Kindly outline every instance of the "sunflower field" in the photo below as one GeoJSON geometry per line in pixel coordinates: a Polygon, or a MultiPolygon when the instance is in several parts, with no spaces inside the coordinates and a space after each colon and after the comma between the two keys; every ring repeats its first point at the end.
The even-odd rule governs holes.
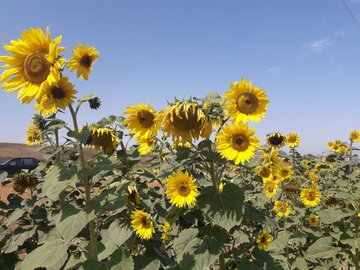
{"type": "Polygon", "coordinates": [[[96,110],[101,108],[101,99],[95,95],[80,97],[66,74],[75,71],[78,78],[88,80],[99,56],[95,47],[82,44],[73,49],[69,59],[63,58],[66,48],[61,46],[62,37],[50,38],[50,29],[31,28],[21,33],[21,38],[3,46],[9,55],[0,56],[2,72],[0,79],[1,86],[6,92],[15,93],[22,104],[36,103],[33,122],[27,129],[27,145],[35,145],[47,153],[39,167],[33,172],[23,172],[10,179],[0,173],[0,185],[12,182],[17,193],[8,197],[9,203],[0,202],[0,269],[28,270],[33,269],[95,269],[99,270],[164,269],[300,269],[360,269],[360,168],[356,158],[360,139],[360,130],[349,131],[348,142],[337,140],[327,143],[331,153],[323,156],[301,155],[297,150],[301,140],[296,133],[284,134],[279,131],[268,133],[266,142],[261,142],[256,135],[255,125],[265,117],[269,101],[266,91],[243,79],[231,83],[223,95],[212,93],[202,98],[176,99],[159,112],[150,105],[142,104],[127,107],[121,116],[112,115],[93,123],[80,124],[77,117],[84,105],[96,110]],[[84,152],[90,149],[95,153],[87,159],[84,152]],[[70,123],[60,119],[69,114],[70,123]],[[290,150],[286,152],[281,149],[287,145],[290,150]]]}

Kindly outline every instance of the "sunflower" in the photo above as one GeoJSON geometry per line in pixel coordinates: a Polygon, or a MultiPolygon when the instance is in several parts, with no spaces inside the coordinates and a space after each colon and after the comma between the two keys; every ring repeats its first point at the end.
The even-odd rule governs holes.
{"type": "Polygon", "coordinates": [[[246,123],[249,121],[258,122],[261,120],[261,117],[265,116],[267,107],[269,101],[266,95],[265,90],[260,89],[257,87],[253,87],[251,81],[250,83],[243,79],[239,82],[235,82],[230,84],[230,90],[224,94],[225,100],[225,107],[228,109],[230,117],[237,123],[243,122],[246,123]]]}
{"type": "Polygon", "coordinates": [[[278,173],[278,168],[279,170],[281,160],[280,159],[278,155],[278,151],[273,148],[272,147],[270,152],[263,151],[263,155],[261,157],[261,161],[271,168],[271,173],[275,175],[278,173]]]}
{"type": "Polygon", "coordinates": [[[286,136],[279,132],[274,132],[272,133],[267,135],[267,144],[271,147],[276,149],[280,149],[282,147],[286,144],[286,136]]]}
{"type": "Polygon", "coordinates": [[[289,215],[291,212],[291,205],[290,207],[289,203],[281,201],[275,201],[273,210],[275,211],[277,216],[281,218],[281,217],[285,217],[289,215]]]}
{"type": "Polygon", "coordinates": [[[286,137],[287,144],[291,147],[293,148],[297,146],[300,142],[300,138],[298,134],[294,133],[289,133],[286,137]]]}
{"type": "Polygon", "coordinates": [[[309,174],[310,179],[311,181],[312,187],[315,187],[313,188],[317,187],[318,181],[318,175],[313,171],[312,170],[309,174]]]}
{"type": "Polygon", "coordinates": [[[170,239],[170,238],[168,234],[169,230],[170,232],[171,226],[167,221],[165,221],[162,227],[162,234],[161,239],[165,241],[171,240],[170,239]]]}
{"type": "Polygon", "coordinates": [[[194,206],[196,202],[196,198],[199,194],[196,186],[195,181],[192,177],[188,172],[182,173],[184,172],[176,172],[166,179],[166,194],[170,199],[170,203],[178,207],[189,207],[194,206]]]}
{"type": "Polygon", "coordinates": [[[308,169],[312,169],[314,166],[313,161],[312,161],[308,159],[304,159],[302,162],[305,168],[308,169]]]}
{"type": "Polygon", "coordinates": [[[350,140],[353,142],[360,142],[360,131],[356,130],[354,130],[350,132],[350,140]]]}
{"type": "Polygon", "coordinates": [[[319,223],[319,217],[316,215],[312,213],[309,216],[309,222],[312,227],[318,227],[319,223]]]}
{"type": "Polygon", "coordinates": [[[271,175],[271,170],[270,166],[257,166],[255,170],[258,175],[264,180],[270,179],[269,178],[271,175]]]}
{"type": "Polygon", "coordinates": [[[212,130],[212,126],[210,121],[206,118],[204,113],[200,107],[196,103],[184,101],[185,102],[179,102],[161,111],[159,115],[159,118],[162,123],[162,128],[164,133],[168,136],[172,136],[175,144],[178,144],[180,137],[182,143],[190,142],[194,139],[198,139],[200,136],[204,138],[209,138],[211,134],[212,130]]]}
{"type": "Polygon", "coordinates": [[[292,177],[292,166],[290,165],[283,164],[278,168],[278,172],[279,180],[282,181],[288,179],[292,177]]]}
{"type": "Polygon", "coordinates": [[[319,190],[314,188],[304,188],[301,192],[300,194],[301,200],[303,204],[309,207],[316,207],[320,202],[321,195],[319,190]]]}
{"type": "Polygon", "coordinates": [[[257,239],[257,241],[259,249],[264,250],[268,247],[272,240],[272,239],[267,229],[264,229],[259,235],[257,239]]]}
{"type": "Polygon", "coordinates": [[[316,163],[315,167],[314,167],[316,171],[318,171],[326,169],[330,169],[332,167],[331,164],[330,164],[323,162],[320,162],[316,163]]]}
{"type": "Polygon", "coordinates": [[[51,84],[47,83],[49,82],[44,82],[41,90],[39,96],[38,94],[37,103],[35,107],[41,114],[46,115],[51,115],[55,113],[60,109],[64,110],[70,104],[74,103],[75,94],[78,92],[74,89],[74,85],[70,82],[69,82],[67,77],[61,77],[59,81],[51,84]]]}
{"type": "Polygon", "coordinates": [[[94,146],[97,151],[98,149],[98,151],[102,149],[106,154],[112,154],[115,150],[120,141],[114,134],[113,130],[108,128],[95,128],[97,127],[93,128],[92,133],[90,140],[90,144],[94,146]]]}
{"type": "Polygon", "coordinates": [[[236,165],[243,162],[248,161],[255,155],[255,150],[259,147],[259,143],[260,139],[256,136],[254,136],[255,132],[255,129],[248,129],[247,125],[241,123],[239,124],[227,125],[217,134],[215,144],[217,149],[221,155],[223,157],[234,161],[236,165]]]}
{"type": "Polygon", "coordinates": [[[42,133],[40,129],[33,125],[31,125],[27,127],[26,138],[26,144],[29,146],[31,146],[35,144],[40,144],[42,140],[42,133]]]}
{"type": "Polygon", "coordinates": [[[137,138],[137,142],[139,146],[139,148],[138,149],[141,155],[145,155],[151,153],[154,149],[156,141],[157,140],[153,137],[142,137],[138,139],[137,138]]]}
{"type": "Polygon", "coordinates": [[[137,235],[141,238],[146,240],[150,239],[155,231],[154,225],[150,215],[147,213],[143,211],[139,210],[134,210],[131,215],[131,224],[135,231],[136,235],[137,235]]]}
{"type": "Polygon", "coordinates": [[[31,28],[21,33],[22,38],[17,40],[12,40],[10,45],[4,45],[5,50],[12,54],[12,56],[0,56],[0,62],[5,63],[0,68],[6,69],[1,75],[0,82],[3,82],[2,86],[6,91],[11,93],[19,90],[18,97],[21,103],[30,103],[38,94],[41,89],[44,82],[52,83],[60,79],[60,68],[66,59],[58,57],[60,53],[66,49],[58,46],[62,39],[61,35],[54,39],[50,39],[50,31],[48,27],[45,35],[41,28],[31,28]]]}
{"type": "Polygon", "coordinates": [[[159,127],[158,121],[156,120],[157,116],[156,112],[154,110],[151,105],[139,104],[141,105],[127,107],[124,113],[130,115],[125,121],[128,125],[129,130],[134,133],[135,133],[134,138],[146,137],[152,137],[156,135],[158,131],[159,127]]]}
{"type": "Polygon", "coordinates": [[[78,44],[74,49],[72,53],[73,58],[68,62],[68,66],[71,71],[77,70],[77,78],[83,77],[82,78],[88,81],[88,77],[93,68],[93,65],[95,61],[99,58],[99,53],[96,49],[95,47],[82,44],[78,44]]]}
{"type": "Polygon", "coordinates": [[[267,180],[263,182],[263,186],[266,198],[274,198],[276,196],[278,188],[278,182],[271,179],[272,180],[267,180]]]}

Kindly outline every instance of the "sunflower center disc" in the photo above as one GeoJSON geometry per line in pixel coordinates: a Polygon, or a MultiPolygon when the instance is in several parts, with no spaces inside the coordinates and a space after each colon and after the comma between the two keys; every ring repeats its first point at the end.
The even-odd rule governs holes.
{"type": "Polygon", "coordinates": [[[26,58],[24,62],[24,68],[25,78],[32,83],[40,84],[46,80],[48,75],[49,75],[50,71],[51,64],[47,61],[45,57],[45,53],[41,52],[34,52],[36,53],[29,54],[26,58]]]}
{"type": "Polygon", "coordinates": [[[260,172],[260,176],[266,178],[270,176],[270,171],[267,167],[263,167],[260,172]]]}
{"type": "Polygon", "coordinates": [[[59,100],[63,99],[66,95],[65,91],[61,88],[57,87],[53,87],[51,90],[52,95],[55,99],[59,99],[59,100]]]}
{"type": "Polygon", "coordinates": [[[178,190],[180,195],[185,196],[186,196],[190,193],[190,189],[186,186],[182,184],[179,188],[178,190]]]}
{"type": "Polygon", "coordinates": [[[151,112],[144,110],[142,110],[137,113],[137,116],[140,123],[144,128],[148,128],[152,126],[154,123],[154,116],[151,112]]]}
{"type": "Polygon", "coordinates": [[[92,63],[91,57],[89,55],[85,55],[80,59],[79,63],[86,68],[90,68],[92,63]]]}
{"type": "Polygon", "coordinates": [[[173,124],[177,129],[185,131],[189,131],[197,129],[201,126],[201,120],[199,120],[197,116],[198,110],[198,108],[194,107],[190,107],[187,111],[187,115],[185,112],[184,108],[181,108],[180,112],[176,115],[174,112],[173,123],[172,121],[173,124]]]}
{"type": "Polygon", "coordinates": [[[309,192],[308,195],[308,200],[310,201],[314,201],[315,200],[315,196],[313,192],[309,192]]]}
{"type": "Polygon", "coordinates": [[[264,243],[262,244],[266,243],[266,238],[267,237],[263,236],[261,238],[261,243],[264,243]]]}
{"type": "Polygon", "coordinates": [[[249,140],[245,135],[241,134],[236,134],[238,135],[235,135],[231,138],[230,143],[232,147],[233,148],[238,151],[244,151],[248,148],[250,144],[249,140]]]}
{"type": "Polygon", "coordinates": [[[141,221],[143,226],[146,228],[150,227],[150,224],[147,218],[148,217],[142,217],[141,221]]]}
{"type": "Polygon", "coordinates": [[[241,93],[237,99],[237,107],[239,111],[240,112],[246,114],[250,114],[255,112],[259,105],[259,101],[255,94],[249,93],[241,93]]]}

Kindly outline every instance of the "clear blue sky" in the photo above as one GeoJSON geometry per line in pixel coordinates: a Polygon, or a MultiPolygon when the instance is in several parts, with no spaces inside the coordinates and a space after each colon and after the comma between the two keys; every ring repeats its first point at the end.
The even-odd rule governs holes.
{"type": "MultiPolygon", "coordinates": [[[[347,12],[340,0],[315,0],[292,1],[286,0],[258,1],[254,0],[240,1],[185,0],[169,1],[164,0],[92,1],[23,1],[1,1],[0,16],[1,33],[0,43],[5,44],[20,37],[20,32],[30,27],[50,27],[52,37],[63,35],[62,44],[68,48],[67,57],[78,42],[92,44],[100,51],[101,57],[95,65],[89,81],[73,79],[81,96],[96,92],[103,101],[103,107],[98,111],[83,110],[80,114],[80,122],[94,122],[107,115],[122,114],[125,107],[143,102],[152,104],[157,109],[166,106],[166,99],[170,100],[174,97],[204,96],[207,92],[215,90],[222,94],[227,90],[230,82],[238,80],[242,77],[267,90],[270,101],[267,117],[261,122],[250,125],[258,129],[258,135],[264,140],[265,134],[273,131],[298,132],[302,139],[302,152],[320,152],[326,149],[326,142],[335,139],[347,139],[350,129],[359,129],[360,102],[360,29],[347,12]]],[[[34,105],[21,105],[14,94],[9,94],[0,88],[0,142],[24,142],[26,126],[31,123],[34,105]]],[[[360,0],[345,0],[355,15],[360,21],[360,0]]],[[[7,53],[1,48],[0,55],[7,53]]]]}

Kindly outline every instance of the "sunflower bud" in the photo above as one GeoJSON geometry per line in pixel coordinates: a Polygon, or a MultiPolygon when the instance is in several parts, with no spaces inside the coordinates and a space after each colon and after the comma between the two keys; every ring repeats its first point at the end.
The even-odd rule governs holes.
{"type": "Polygon", "coordinates": [[[97,97],[95,97],[93,98],[88,101],[89,103],[90,108],[96,110],[99,108],[100,108],[101,104],[101,99],[97,97]]]}

